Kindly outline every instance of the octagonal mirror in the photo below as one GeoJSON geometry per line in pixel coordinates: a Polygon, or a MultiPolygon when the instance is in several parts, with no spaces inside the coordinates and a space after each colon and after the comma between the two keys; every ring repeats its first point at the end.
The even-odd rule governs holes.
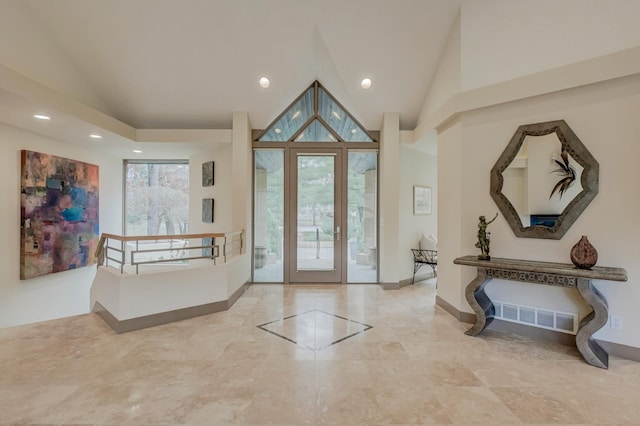
{"type": "Polygon", "coordinates": [[[524,125],[519,127],[491,171],[491,195],[517,237],[560,239],[572,225],[598,192],[599,166],[597,162],[564,120],[524,125]]]}

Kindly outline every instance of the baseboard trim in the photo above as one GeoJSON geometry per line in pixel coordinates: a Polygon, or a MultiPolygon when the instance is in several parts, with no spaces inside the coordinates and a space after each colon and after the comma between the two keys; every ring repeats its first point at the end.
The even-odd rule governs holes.
{"type": "Polygon", "coordinates": [[[183,320],[228,310],[246,291],[251,284],[247,282],[237,290],[226,300],[165,312],[123,320],[119,320],[103,306],[99,302],[95,302],[92,311],[102,318],[117,334],[120,334],[183,320]]]}
{"type": "Polygon", "coordinates": [[[109,327],[119,334],[121,333],[118,326],[119,322],[106,308],[96,301],[92,308],[92,312],[99,316],[109,327]]]}
{"type": "Polygon", "coordinates": [[[476,315],[465,312],[460,311],[452,305],[443,299],[436,295],[436,305],[441,307],[448,313],[461,322],[473,324],[476,320],[476,315]]]}
{"type": "Polygon", "coordinates": [[[401,288],[401,283],[399,282],[380,282],[379,285],[385,290],[396,290],[401,288]]]}
{"type": "Polygon", "coordinates": [[[576,339],[575,335],[552,330],[515,323],[498,319],[494,319],[487,328],[494,330],[511,333],[539,340],[549,341],[561,344],[567,346],[576,346],[576,339]]]}
{"type": "MultiPolygon", "coordinates": [[[[575,336],[573,335],[552,330],[544,329],[497,319],[493,319],[487,328],[499,331],[507,332],[527,337],[554,342],[569,346],[575,346],[575,336]]],[[[443,299],[436,295],[436,304],[442,308],[461,322],[472,324],[475,323],[476,318],[475,314],[460,311],[443,299]]]]}
{"type": "MultiPolygon", "coordinates": [[[[498,319],[494,319],[487,328],[499,331],[502,331],[546,341],[550,341],[568,346],[575,346],[575,335],[565,333],[511,322],[498,319]]],[[[611,356],[634,361],[640,362],[640,348],[633,347],[605,341],[596,340],[599,345],[611,356]]],[[[472,324],[475,323],[475,315],[460,311],[443,299],[436,295],[436,305],[440,307],[459,321],[472,324]]]]}
{"type": "Polygon", "coordinates": [[[610,356],[614,356],[620,358],[640,362],[640,348],[628,346],[626,345],[610,342],[598,340],[596,339],[597,343],[604,349],[608,352],[610,356]]]}
{"type": "MultiPolygon", "coordinates": [[[[378,283],[384,290],[394,290],[402,288],[406,286],[411,286],[414,282],[413,278],[406,278],[398,282],[378,283]]],[[[419,282],[428,279],[433,278],[435,275],[432,273],[427,273],[415,277],[415,282],[419,282]]]]}
{"type": "Polygon", "coordinates": [[[436,275],[432,273],[425,273],[427,274],[418,275],[415,277],[415,281],[411,278],[404,279],[399,282],[399,288],[410,285],[414,284],[414,282],[417,283],[434,277],[436,275]]]}
{"type": "Polygon", "coordinates": [[[235,304],[240,297],[248,290],[251,285],[252,284],[248,281],[247,281],[231,295],[227,301],[227,308],[225,309],[228,309],[235,304]]]}

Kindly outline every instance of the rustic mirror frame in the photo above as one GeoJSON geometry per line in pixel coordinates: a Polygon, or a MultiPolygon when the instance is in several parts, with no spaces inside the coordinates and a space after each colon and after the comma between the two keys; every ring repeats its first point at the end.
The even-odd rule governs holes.
{"type": "Polygon", "coordinates": [[[599,164],[564,120],[558,120],[519,126],[509,143],[495,164],[491,171],[490,194],[513,231],[517,237],[530,238],[559,239],[563,236],[598,193],[599,187],[599,164]],[[583,169],[581,176],[581,183],[583,190],[567,205],[558,218],[553,227],[540,226],[540,225],[524,227],[519,215],[513,205],[502,191],[504,182],[503,173],[515,158],[527,136],[544,136],[552,133],[556,133],[562,147],[583,169]]]}

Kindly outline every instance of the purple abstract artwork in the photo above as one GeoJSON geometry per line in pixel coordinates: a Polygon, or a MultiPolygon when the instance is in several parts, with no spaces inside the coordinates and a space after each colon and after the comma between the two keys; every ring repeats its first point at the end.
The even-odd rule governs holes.
{"type": "Polygon", "coordinates": [[[95,253],[99,235],[99,199],[98,195],[99,183],[99,166],[46,154],[23,150],[21,156],[21,256],[20,279],[26,279],[90,265],[96,262],[95,253]]]}

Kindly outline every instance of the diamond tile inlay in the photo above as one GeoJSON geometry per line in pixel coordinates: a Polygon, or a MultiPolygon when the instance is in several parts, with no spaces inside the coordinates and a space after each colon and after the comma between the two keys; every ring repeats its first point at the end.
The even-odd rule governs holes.
{"type": "Polygon", "coordinates": [[[297,345],[316,352],[355,336],[373,328],[373,326],[359,322],[333,314],[314,309],[256,326],[261,329],[297,345]]]}

